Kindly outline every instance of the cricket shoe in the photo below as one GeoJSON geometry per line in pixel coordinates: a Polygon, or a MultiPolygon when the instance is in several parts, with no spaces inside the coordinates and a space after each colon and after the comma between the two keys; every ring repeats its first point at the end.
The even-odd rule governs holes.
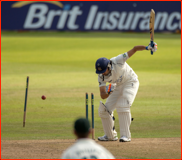
{"type": "Polygon", "coordinates": [[[101,141],[117,141],[118,139],[118,137],[116,136],[112,139],[107,139],[109,138],[105,135],[101,137],[98,137],[98,140],[101,141]]]}
{"type": "Polygon", "coordinates": [[[122,136],[119,141],[122,142],[130,142],[131,140],[131,139],[124,136],[122,136]]]}

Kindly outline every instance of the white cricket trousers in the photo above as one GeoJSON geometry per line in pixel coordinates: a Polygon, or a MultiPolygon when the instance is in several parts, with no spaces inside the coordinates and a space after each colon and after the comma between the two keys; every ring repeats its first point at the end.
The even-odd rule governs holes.
{"type": "Polygon", "coordinates": [[[139,83],[138,79],[134,79],[136,80],[132,80],[128,81],[121,85],[117,86],[116,87],[116,88],[107,99],[105,105],[111,112],[115,110],[116,109],[118,113],[120,110],[124,110],[121,108],[130,108],[130,107],[134,101],[135,98],[139,87],[139,83]]]}
{"type": "Polygon", "coordinates": [[[128,138],[131,139],[130,127],[131,123],[131,115],[130,108],[136,96],[139,86],[139,82],[136,78],[136,80],[131,80],[119,86],[116,86],[116,88],[113,92],[107,99],[105,105],[112,113],[116,108],[118,114],[120,130],[120,137],[124,137],[123,136],[128,138]]]}

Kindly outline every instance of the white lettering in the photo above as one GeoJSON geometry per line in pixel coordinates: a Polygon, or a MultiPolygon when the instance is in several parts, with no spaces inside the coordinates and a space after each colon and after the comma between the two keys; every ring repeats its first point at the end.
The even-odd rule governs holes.
{"type": "Polygon", "coordinates": [[[142,30],[149,30],[149,22],[150,12],[148,12],[144,14],[143,19],[144,20],[140,20],[142,21],[139,23],[139,29],[142,30]]]}
{"type": "Polygon", "coordinates": [[[44,28],[47,29],[51,28],[52,23],[55,16],[60,16],[61,14],[61,10],[56,11],[52,10],[48,13],[46,24],[45,22],[44,28]]]}
{"type": "Polygon", "coordinates": [[[85,26],[85,29],[91,29],[95,16],[98,9],[98,6],[94,5],[93,5],[90,10],[89,13],[85,26]]]}
{"type": "Polygon", "coordinates": [[[47,5],[43,4],[35,4],[31,5],[29,10],[24,24],[24,28],[27,29],[34,29],[42,27],[46,20],[45,14],[47,13],[48,9],[47,5]],[[38,18],[38,21],[33,23],[34,18],[38,18]],[[37,13],[36,14],[36,10],[41,10],[37,13]]]}
{"type": "Polygon", "coordinates": [[[163,30],[165,27],[168,17],[168,13],[166,12],[160,13],[162,12],[158,12],[156,17],[155,20],[155,24],[154,28],[157,28],[159,30],[163,30]],[[159,25],[160,22],[160,27],[159,25]]]}
{"type": "Polygon", "coordinates": [[[125,20],[127,13],[126,12],[122,12],[119,20],[118,27],[119,30],[128,30],[130,26],[132,19],[134,15],[134,13],[133,12],[129,12],[128,18],[126,19],[125,20]],[[124,23],[125,21],[125,25],[124,23]]]}
{"type": "Polygon", "coordinates": [[[135,15],[134,20],[133,18],[133,22],[130,29],[133,30],[135,30],[137,26],[140,19],[141,18],[143,18],[144,12],[137,12],[135,15]]]}
{"type": "Polygon", "coordinates": [[[99,29],[102,19],[103,19],[103,20],[102,24],[101,29],[106,29],[107,20],[108,14],[107,12],[98,12],[98,14],[97,14],[95,22],[93,28],[94,30],[99,29]]]}
{"type": "Polygon", "coordinates": [[[178,20],[182,19],[181,18],[180,14],[177,12],[173,12],[169,17],[167,23],[166,28],[171,31],[174,30],[176,30],[178,27],[178,22],[172,24],[173,20],[176,18],[178,20]]]}
{"type": "Polygon", "coordinates": [[[77,16],[82,14],[82,11],[78,10],[80,9],[79,6],[74,6],[70,12],[69,13],[70,16],[68,22],[68,28],[74,30],[74,29],[78,29],[79,27],[80,26],[75,24],[75,23],[77,16]]]}
{"type": "Polygon", "coordinates": [[[112,30],[116,28],[117,26],[118,20],[116,19],[120,17],[120,13],[118,12],[111,12],[111,14],[109,16],[109,22],[111,23],[107,23],[106,29],[107,27],[108,30],[112,30]]]}
{"type": "Polygon", "coordinates": [[[59,19],[57,26],[57,29],[63,29],[65,25],[68,15],[68,11],[66,10],[65,9],[62,13],[62,14],[59,19]]]}
{"type": "MultiPolygon", "coordinates": [[[[98,11],[99,6],[95,5],[91,5],[90,9],[86,18],[86,23],[82,22],[85,30],[134,30],[138,29],[142,31],[149,30],[149,22],[150,12],[124,12],[114,11],[110,12],[106,11],[98,11]]],[[[62,29],[66,28],[70,30],[75,30],[80,28],[80,27],[77,21],[77,18],[82,15],[83,11],[81,10],[79,6],[73,6],[71,10],[50,10],[46,4],[32,4],[29,9],[24,23],[24,29],[37,29],[43,27],[46,29],[51,29],[53,24],[55,23],[55,16],[58,20],[56,28],[58,29],[62,29]]],[[[155,30],[160,31],[166,30],[170,31],[181,30],[181,16],[180,12],[173,12],[169,14],[166,12],[156,12],[155,25],[155,30]]]]}

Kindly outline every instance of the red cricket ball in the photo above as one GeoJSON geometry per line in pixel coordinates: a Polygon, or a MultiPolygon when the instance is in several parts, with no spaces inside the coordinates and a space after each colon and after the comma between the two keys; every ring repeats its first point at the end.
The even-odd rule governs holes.
{"type": "Polygon", "coordinates": [[[47,99],[46,98],[45,94],[44,96],[43,94],[41,98],[43,99],[41,100],[43,100],[47,99]]]}

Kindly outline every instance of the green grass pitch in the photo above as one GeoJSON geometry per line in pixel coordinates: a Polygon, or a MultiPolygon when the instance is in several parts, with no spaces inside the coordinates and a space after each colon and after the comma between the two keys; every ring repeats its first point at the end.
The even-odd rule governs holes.
{"type": "MultiPolygon", "coordinates": [[[[97,78],[95,71],[95,62],[97,58],[104,57],[111,58],[127,51],[136,45],[148,45],[149,41],[149,33],[77,33],[55,32],[29,32],[25,33],[9,32],[2,32],[1,37],[1,140],[18,139],[74,139],[73,130],[73,122],[76,118],[85,116],[85,92],[89,92],[89,118],[91,118],[91,93],[94,93],[95,99],[95,133],[96,137],[104,135],[101,121],[98,115],[98,108],[100,99],[97,78]],[[30,76],[26,120],[26,125],[23,129],[23,116],[25,93],[26,77],[30,76]],[[41,99],[42,94],[47,96],[46,100],[41,99]]],[[[180,137],[181,133],[181,46],[180,35],[174,34],[155,34],[155,41],[158,45],[158,50],[152,56],[149,51],[140,51],[134,54],[127,62],[134,70],[139,77],[140,85],[137,96],[131,108],[132,116],[134,119],[131,126],[131,130],[132,138],[176,137],[180,137]]],[[[119,134],[119,123],[117,113],[115,110],[116,123],[116,129],[119,134]]]]}

